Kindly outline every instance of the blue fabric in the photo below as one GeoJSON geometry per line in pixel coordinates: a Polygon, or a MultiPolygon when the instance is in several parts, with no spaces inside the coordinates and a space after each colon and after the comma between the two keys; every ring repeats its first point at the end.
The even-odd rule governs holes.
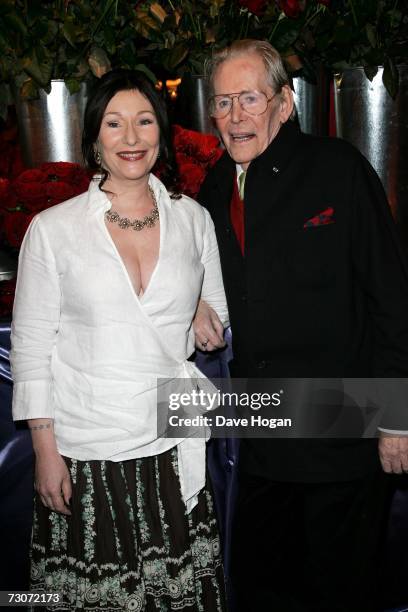
{"type": "MultiPolygon", "coordinates": [[[[231,548],[231,530],[236,497],[238,492],[237,473],[237,468],[239,453],[239,440],[227,438],[210,439],[207,448],[207,461],[208,469],[214,494],[223,552],[224,568],[227,585],[227,592],[229,603],[229,609],[233,612],[234,598],[229,579],[231,562],[230,554],[231,548]]],[[[232,360],[231,331],[229,327],[224,334],[227,345],[225,349],[212,353],[197,352],[195,364],[208,377],[214,379],[229,379],[229,373],[228,362],[232,360]]]]}
{"type": "MultiPolygon", "coordinates": [[[[237,467],[239,452],[239,440],[221,438],[210,440],[207,450],[208,468],[214,492],[223,548],[224,562],[226,574],[229,575],[230,559],[230,549],[232,517],[237,491],[237,467]]],[[[197,353],[196,360],[197,367],[208,377],[214,379],[229,379],[228,362],[232,360],[231,331],[229,327],[225,332],[226,348],[215,353],[197,353]]]]}
{"type": "Polygon", "coordinates": [[[9,360],[10,340],[10,322],[0,323],[0,501],[0,538],[2,554],[0,556],[0,590],[21,590],[28,589],[28,556],[32,517],[33,487],[33,453],[30,433],[25,425],[13,423],[11,411],[12,385],[9,360]]]}

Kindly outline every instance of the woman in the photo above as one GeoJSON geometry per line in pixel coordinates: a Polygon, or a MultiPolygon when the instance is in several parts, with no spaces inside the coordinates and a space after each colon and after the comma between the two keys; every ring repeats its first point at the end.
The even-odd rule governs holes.
{"type": "Polygon", "coordinates": [[[35,481],[36,495],[31,560],[32,588],[63,593],[62,610],[224,610],[223,578],[212,499],[205,485],[205,438],[174,439],[158,437],[156,394],[157,378],[182,378],[178,385],[188,389],[207,382],[187,359],[193,351],[192,322],[200,295],[226,323],[227,311],[213,226],[208,213],[192,200],[174,191],[174,160],[165,108],[156,91],[141,74],[123,70],[110,72],[101,79],[86,108],[82,150],[89,167],[100,170],[88,192],[40,213],[31,223],[21,250],[12,332],[12,363],[15,386],[13,402],[14,419],[28,419],[36,457],[35,481]],[[163,173],[173,191],[172,195],[151,172],[159,156],[163,173]]]}

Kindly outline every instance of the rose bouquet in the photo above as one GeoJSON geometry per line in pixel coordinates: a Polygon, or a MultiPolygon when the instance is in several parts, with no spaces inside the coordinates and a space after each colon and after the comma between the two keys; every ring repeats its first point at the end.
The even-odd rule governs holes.
{"type": "Polygon", "coordinates": [[[19,247],[25,232],[31,220],[38,212],[81,193],[88,188],[90,178],[88,172],[79,165],[66,162],[43,163],[38,169],[26,169],[13,180],[6,178],[0,178],[0,212],[2,237],[8,246],[15,248],[19,247]]]}

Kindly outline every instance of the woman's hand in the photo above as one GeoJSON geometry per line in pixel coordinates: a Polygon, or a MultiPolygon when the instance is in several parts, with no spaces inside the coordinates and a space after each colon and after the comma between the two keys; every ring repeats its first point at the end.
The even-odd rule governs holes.
{"type": "Polygon", "coordinates": [[[34,452],[36,457],[35,468],[35,488],[39,495],[43,504],[52,510],[70,516],[69,503],[72,493],[71,481],[69,471],[63,459],[59,453],[56,444],[53,427],[53,420],[46,418],[28,419],[28,426],[31,432],[34,452]]]}
{"type": "Polygon", "coordinates": [[[72,489],[69,471],[61,455],[57,451],[50,454],[41,454],[36,455],[35,473],[35,488],[40,497],[43,504],[51,510],[67,515],[71,515],[69,508],[69,503],[72,493],[72,489]]]}
{"type": "Polygon", "coordinates": [[[226,344],[223,337],[224,328],[216,312],[204,301],[200,299],[193,323],[193,327],[195,334],[195,346],[202,351],[212,351],[224,347],[226,344]]]}

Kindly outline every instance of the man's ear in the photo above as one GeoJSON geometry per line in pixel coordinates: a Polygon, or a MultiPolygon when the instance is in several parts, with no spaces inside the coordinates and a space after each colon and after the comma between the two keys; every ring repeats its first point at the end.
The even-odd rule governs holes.
{"type": "Polygon", "coordinates": [[[294,107],[294,102],[293,93],[289,85],[284,85],[280,93],[280,119],[281,123],[285,123],[291,115],[294,107]]]}

